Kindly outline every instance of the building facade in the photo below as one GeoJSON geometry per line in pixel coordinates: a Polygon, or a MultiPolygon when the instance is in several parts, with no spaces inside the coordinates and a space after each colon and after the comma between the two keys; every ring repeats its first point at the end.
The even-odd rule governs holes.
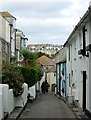
{"type": "Polygon", "coordinates": [[[67,58],[66,53],[66,48],[65,47],[63,48],[57,53],[56,53],[55,57],[56,71],[56,76],[57,90],[57,94],[59,94],[61,96],[65,97],[66,95],[66,56],[67,58]]]}
{"type": "MultiPolygon", "coordinates": [[[[6,37],[6,41],[10,44],[10,62],[11,60],[15,55],[15,29],[14,29],[16,26],[16,18],[9,13],[7,12],[0,12],[1,16],[5,19],[1,24],[2,24],[2,33],[4,37],[5,39],[6,37]],[[7,21],[7,22],[6,23],[6,21],[7,21]]],[[[3,45],[2,48],[4,48],[3,45]]]]}
{"type": "Polygon", "coordinates": [[[1,43],[1,47],[2,55],[1,57],[3,62],[7,61],[6,60],[6,59],[11,62],[12,62],[13,57],[15,56],[17,57],[17,61],[21,60],[23,58],[20,52],[21,50],[21,49],[25,48],[23,49],[27,49],[27,40],[29,39],[25,38],[25,37],[24,33],[18,29],[16,29],[16,18],[9,13],[7,12],[0,12],[0,21],[1,19],[0,26],[1,27],[0,31],[1,29],[0,33],[0,37],[2,41],[1,43]]]}
{"type": "Polygon", "coordinates": [[[28,39],[26,38],[25,37],[24,33],[20,30],[19,29],[15,29],[16,31],[16,53],[17,59],[18,61],[22,60],[21,50],[23,49],[27,49],[27,43],[28,39]]]}
{"type": "Polygon", "coordinates": [[[69,96],[73,96],[74,98],[74,102],[80,107],[87,113],[91,116],[91,96],[90,91],[91,93],[91,86],[90,88],[91,82],[91,6],[90,6],[84,15],[76,26],[72,32],[64,45],[65,46],[67,47],[67,80],[67,95],[69,96]]]}
{"type": "Polygon", "coordinates": [[[10,32],[10,26],[8,20],[3,17],[2,16],[1,14],[0,17],[0,22],[1,20],[0,25],[0,47],[1,51],[0,49],[0,55],[1,63],[5,63],[7,60],[9,63],[10,59],[10,35],[9,30],[10,32]]]}

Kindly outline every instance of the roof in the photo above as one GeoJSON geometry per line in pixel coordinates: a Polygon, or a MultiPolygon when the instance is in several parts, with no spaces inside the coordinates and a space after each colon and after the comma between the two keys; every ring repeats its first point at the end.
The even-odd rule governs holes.
{"type": "Polygon", "coordinates": [[[37,61],[44,65],[54,65],[55,64],[54,61],[47,57],[43,55],[44,56],[42,56],[35,61],[37,61]]]}
{"type": "Polygon", "coordinates": [[[69,36],[67,40],[64,44],[64,47],[67,45],[70,39],[77,30],[78,30],[79,26],[81,26],[82,23],[84,27],[84,25],[88,20],[87,19],[88,15],[90,20],[91,18],[90,19],[91,13],[91,7],[88,8],[88,9],[81,19],[75,27],[71,34],[69,36]],[[85,21],[85,22],[84,23],[84,21],[85,21]]]}
{"type": "Polygon", "coordinates": [[[15,19],[16,21],[16,18],[10,14],[10,13],[6,11],[7,12],[0,12],[0,15],[1,13],[3,17],[11,17],[15,19]]]}
{"type": "Polygon", "coordinates": [[[49,68],[49,72],[55,72],[55,66],[54,66],[52,67],[51,68],[50,70],[49,68]]]}

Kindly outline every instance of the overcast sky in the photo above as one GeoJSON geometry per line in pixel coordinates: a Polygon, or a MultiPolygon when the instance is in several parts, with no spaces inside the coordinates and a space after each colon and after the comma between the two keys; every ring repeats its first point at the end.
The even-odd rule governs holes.
{"type": "Polygon", "coordinates": [[[73,29],[80,19],[80,17],[82,17],[88,8],[90,0],[2,0],[2,8],[0,3],[0,10],[5,11],[7,11],[13,15],[17,19],[16,23],[16,27],[24,32],[24,33],[29,40],[28,39],[28,44],[46,43],[59,44],[64,44],[64,42],[65,42],[72,31],[73,29]]]}

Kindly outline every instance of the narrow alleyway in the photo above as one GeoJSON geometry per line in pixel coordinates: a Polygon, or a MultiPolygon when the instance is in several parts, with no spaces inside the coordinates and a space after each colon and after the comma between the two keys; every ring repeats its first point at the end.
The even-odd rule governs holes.
{"type": "Polygon", "coordinates": [[[75,118],[75,115],[74,114],[69,108],[62,100],[57,98],[54,94],[55,93],[48,93],[44,94],[40,94],[37,98],[37,100],[36,100],[32,103],[28,103],[28,104],[20,117],[21,118],[75,118]]]}

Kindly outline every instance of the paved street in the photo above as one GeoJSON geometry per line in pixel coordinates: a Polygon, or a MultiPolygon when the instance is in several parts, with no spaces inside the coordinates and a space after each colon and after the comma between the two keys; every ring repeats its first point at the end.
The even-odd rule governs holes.
{"type": "Polygon", "coordinates": [[[37,100],[35,100],[32,104],[30,103],[29,102],[22,114],[20,118],[75,118],[75,115],[74,114],[69,108],[62,100],[57,98],[53,93],[48,93],[44,94],[40,94],[37,98],[37,100]]]}

